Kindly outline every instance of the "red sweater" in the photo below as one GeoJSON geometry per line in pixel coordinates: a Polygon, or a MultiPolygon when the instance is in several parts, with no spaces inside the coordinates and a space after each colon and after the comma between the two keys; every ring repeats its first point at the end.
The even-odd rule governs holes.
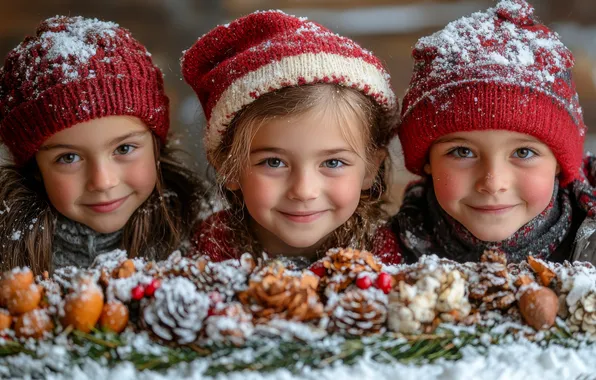
{"type": "MultiPolygon", "coordinates": [[[[243,252],[234,242],[234,231],[229,224],[230,214],[226,211],[221,211],[212,215],[201,223],[197,232],[192,240],[192,247],[191,254],[196,255],[196,254],[207,255],[216,262],[240,257],[243,252]]],[[[374,239],[372,253],[380,258],[383,263],[388,264],[396,264],[401,263],[402,258],[396,237],[392,231],[388,228],[383,226],[377,229],[374,239]]]]}

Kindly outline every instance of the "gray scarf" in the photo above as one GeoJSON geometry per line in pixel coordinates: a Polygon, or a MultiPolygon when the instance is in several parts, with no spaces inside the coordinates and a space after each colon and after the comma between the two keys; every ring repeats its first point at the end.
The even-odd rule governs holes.
{"type": "Polygon", "coordinates": [[[62,216],[59,216],[55,228],[53,244],[53,265],[54,269],[70,265],[87,268],[98,255],[104,253],[120,248],[122,235],[122,230],[107,234],[99,233],[84,225],[73,221],[62,216]]]}

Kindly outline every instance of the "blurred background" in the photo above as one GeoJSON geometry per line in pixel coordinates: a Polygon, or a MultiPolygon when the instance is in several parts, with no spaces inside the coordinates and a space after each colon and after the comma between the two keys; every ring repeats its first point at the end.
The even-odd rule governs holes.
{"type": "MultiPolygon", "coordinates": [[[[55,15],[79,15],[117,22],[131,31],[134,37],[147,46],[158,66],[164,71],[167,89],[172,105],[171,121],[174,130],[180,133],[179,143],[192,153],[191,164],[203,173],[206,168],[201,142],[202,112],[193,94],[181,78],[179,64],[181,52],[191,46],[197,38],[218,24],[227,22],[258,9],[279,9],[298,16],[305,16],[324,25],[336,32],[350,37],[379,56],[388,66],[396,93],[401,98],[409,82],[412,64],[410,52],[417,39],[440,29],[447,23],[459,17],[495,5],[494,0],[109,0],[95,1],[73,0],[0,0],[2,11],[0,15],[0,54],[2,58],[28,34],[33,34],[40,21],[55,15]]],[[[587,126],[596,125],[596,0],[532,0],[538,18],[561,35],[563,42],[572,49],[576,57],[575,78],[587,126]]],[[[391,149],[394,155],[393,198],[397,205],[404,184],[411,178],[402,166],[398,143],[391,149]]],[[[596,152],[596,128],[592,127],[585,148],[596,152]]]]}

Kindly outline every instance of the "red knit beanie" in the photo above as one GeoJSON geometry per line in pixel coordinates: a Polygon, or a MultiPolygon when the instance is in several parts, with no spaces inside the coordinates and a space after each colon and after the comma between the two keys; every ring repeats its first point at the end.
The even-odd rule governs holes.
{"type": "Polygon", "coordinates": [[[9,53],[0,72],[0,140],[10,149],[16,165],[23,165],[31,159],[45,140],[57,132],[82,122],[111,115],[126,115],[138,117],[165,143],[169,127],[169,102],[164,91],[162,73],[152,62],[150,55],[142,45],[132,37],[128,31],[113,23],[79,17],[61,17],[57,16],[41,23],[34,37],[28,37],[18,46],[9,53]]]}
{"type": "Polygon", "coordinates": [[[564,186],[579,176],[586,130],[571,73],[574,62],[572,54],[562,43],[556,34],[533,18],[533,8],[523,0],[502,0],[495,7],[452,22],[439,32],[419,40],[413,51],[415,63],[413,76],[403,102],[402,121],[398,131],[404,153],[406,168],[416,174],[422,174],[431,144],[440,137],[453,132],[495,129],[509,130],[534,136],[550,147],[561,167],[560,182],[564,186]]]}
{"type": "Polygon", "coordinates": [[[286,87],[319,83],[333,83],[359,90],[381,106],[387,123],[395,123],[398,110],[397,101],[390,84],[390,77],[378,58],[349,39],[333,33],[324,27],[306,19],[288,15],[280,11],[254,12],[227,25],[219,26],[199,39],[182,57],[182,72],[186,81],[195,91],[201,103],[208,122],[205,138],[207,156],[217,148],[227,127],[237,113],[262,95],[286,87]]]}

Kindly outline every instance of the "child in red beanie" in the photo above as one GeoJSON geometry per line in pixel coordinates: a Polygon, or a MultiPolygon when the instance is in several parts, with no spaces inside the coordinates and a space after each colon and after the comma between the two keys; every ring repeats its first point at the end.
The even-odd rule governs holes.
{"type": "Polygon", "coordinates": [[[247,251],[259,257],[264,251],[269,257],[282,256],[312,262],[333,247],[350,247],[369,250],[386,262],[396,263],[400,261],[395,237],[385,225],[380,199],[384,189],[383,169],[387,143],[394,133],[397,104],[386,70],[376,57],[347,38],[339,36],[318,24],[277,11],[255,13],[214,29],[199,39],[183,56],[182,67],[184,78],[196,92],[208,121],[204,139],[208,159],[217,171],[219,181],[230,207],[206,220],[196,235],[196,253],[209,255],[214,261],[237,257],[247,251]]]}
{"type": "Polygon", "coordinates": [[[163,256],[173,251],[188,232],[194,216],[190,204],[201,183],[175,159],[165,145],[169,127],[169,102],[164,90],[162,73],[153,63],[147,50],[125,30],[114,23],[79,17],[57,17],[41,22],[35,36],[28,37],[9,53],[0,72],[0,139],[8,149],[14,162],[0,169],[0,254],[3,268],[27,265],[37,272],[67,265],[88,266],[98,254],[119,248],[126,249],[130,256],[163,256]]]}
{"type": "Polygon", "coordinates": [[[495,7],[452,22],[445,29],[419,40],[413,52],[415,63],[413,76],[403,103],[402,118],[398,133],[402,144],[407,169],[425,178],[408,186],[401,209],[391,223],[399,237],[403,253],[411,262],[424,254],[435,254],[459,261],[477,261],[485,249],[495,248],[504,251],[512,263],[526,259],[529,255],[555,261],[566,259],[596,261],[595,225],[595,160],[591,157],[583,158],[583,144],[586,130],[571,73],[574,62],[571,52],[562,44],[557,35],[535,19],[532,7],[523,0],[502,0],[495,7]]]}

